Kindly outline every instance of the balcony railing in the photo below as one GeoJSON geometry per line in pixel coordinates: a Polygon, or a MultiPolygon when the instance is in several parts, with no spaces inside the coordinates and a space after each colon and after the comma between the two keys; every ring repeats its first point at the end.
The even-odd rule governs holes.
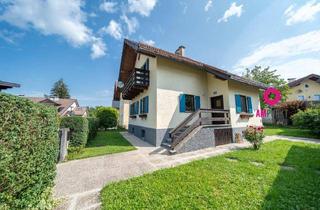
{"type": "Polygon", "coordinates": [[[122,88],[122,93],[123,99],[127,100],[131,100],[132,99],[140,93],[142,92],[149,87],[149,70],[147,70],[135,68],[131,73],[129,77],[125,83],[123,89],[122,88]]]}

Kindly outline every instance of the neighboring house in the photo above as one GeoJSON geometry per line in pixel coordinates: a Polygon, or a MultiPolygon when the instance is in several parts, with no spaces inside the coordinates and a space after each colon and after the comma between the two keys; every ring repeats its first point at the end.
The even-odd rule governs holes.
{"type": "Polygon", "coordinates": [[[292,81],[288,83],[290,90],[287,101],[299,100],[308,101],[320,101],[320,75],[312,74],[308,75],[308,76],[292,81]]]}
{"type": "Polygon", "coordinates": [[[20,87],[20,84],[8,82],[2,81],[0,81],[0,92],[3,90],[16,87],[20,87]]]}
{"type": "Polygon", "coordinates": [[[75,99],[63,99],[55,98],[35,97],[25,97],[27,98],[34,102],[39,103],[40,103],[56,107],[59,115],[62,116],[76,116],[87,117],[88,113],[87,112],[87,108],[85,107],[79,107],[78,101],[75,99]]]}
{"type": "Polygon", "coordinates": [[[259,95],[259,89],[266,89],[265,84],[247,79],[209,65],[187,58],[184,54],[185,49],[182,45],[174,54],[142,43],[125,40],[123,50],[118,81],[124,82],[124,86],[121,90],[120,98],[124,100],[131,100],[130,105],[129,131],[138,137],[156,146],[163,144],[178,152],[182,152],[234,142],[241,139],[242,131],[249,125],[262,125],[262,120],[253,113],[260,108],[259,95]]]}

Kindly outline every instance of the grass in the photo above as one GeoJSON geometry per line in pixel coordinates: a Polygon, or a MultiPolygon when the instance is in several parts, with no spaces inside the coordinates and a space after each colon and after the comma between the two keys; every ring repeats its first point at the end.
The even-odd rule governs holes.
{"type": "Polygon", "coordinates": [[[193,162],[174,168],[160,170],[143,176],[105,186],[101,193],[102,209],[225,209],[320,209],[320,145],[283,141],[275,141],[266,144],[258,151],[246,149],[207,159],[193,162]],[[284,170],[280,165],[292,166],[296,170],[284,170]],[[255,161],[264,164],[258,167],[249,161],[255,161]],[[232,162],[227,158],[237,159],[232,162]]]}
{"type": "Polygon", "coordinates": [[[81,152],[75,153],[69,153],[68,156],[68,160],[80,159],[97,156],[122,152],[130,151],[136,149],[118,132],[120,131],[100,131],[102,132],[98,132],[97,136],[93,139],[88,141],[87,145],[86,146],[81,152]]]}
{"type": "Polygon", "coordinates": [[[281,126],[277,126],[271,125],[269,126],[265,126],[265,133],[267,136],[276,135],[291,136],[295,137],[314,138],[320,139],[320,135],[315,133],[310,130],[297,128],[288,126],[287,127],[281,126]]]}

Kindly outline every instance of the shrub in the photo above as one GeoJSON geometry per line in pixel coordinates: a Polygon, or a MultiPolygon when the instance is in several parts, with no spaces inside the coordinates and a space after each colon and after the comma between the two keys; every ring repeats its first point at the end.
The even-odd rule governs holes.
{"type": "Polygon", "coordinates": [[[320,132],[320,108],[312,108],[304,111],[300,111],[294,115],[292,116],[293,124],[302,128],[310,129],[316,131],[320,132]]]}
{"type": "Polygon", "coordinates": [[[27,99],[21,97],[4,94],[0,94],[0,209],[50,209],[52,204],[51,194],[55,173],[58,154],[58,120],[57,111],[53,108],[43,105],[34,103],[27,99]]]}
{"type": "Polygon", "coordinates": [[[259,149],[263,142],[264,135],[263,131],[263,127],[259,126],[249,126],[249,128],[248,126],[244,132],[243,130],[244,138],[252,144],[254,149],[259,149]]]}
{"type": "Polygon", "coordinates": [[[98,107],[96,113],[97,117],[99,120],[100,128],[102,128],[107,129],[116,127],[118,122],[118,110],[111,107],[98,107]]]}
{"type": "Polygon", "coordinates": [[[80,150],[86,145],[88,136],[89,129],[88,128],[88,120],[85,118],[77,116],[72,116],[68,117],[64,117],[61,119],[61,123],[60,127],[63,128],[68,128],[70,129],[69,140],[70,140],[69,144],[70,150],[80,150]]]}
{"type": "Polygon", "coordinates": [[[88,140],[91,139],[93,139],[96,135],[98,131],[99,125],[99,120],[96,118],[92,117],[88,117],[87,119],[88,121],[89,129],[88,140]]]}

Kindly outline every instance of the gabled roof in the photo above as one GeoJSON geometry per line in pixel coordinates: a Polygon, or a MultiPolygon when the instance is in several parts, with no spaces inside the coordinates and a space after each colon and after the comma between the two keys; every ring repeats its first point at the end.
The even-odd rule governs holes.
{"type": "Polygon", "coordinates": [[[320,75],[315,74],[311,74],[307,76],[301,78],[288,83],[289,88],[290,87],[294,87],[299,85],[305,80],[309,79],[319,83],[320,85],[320,75]]]}
{"type": "Polygon", "coordinates": [[[245,78],[231,73],[204,63],[194,60],[190,58],[173,53],[139,42],[140,43],[126,39],[125,38],[123,47],[122,58],[120,68],[119,76],[118,80],[125,82],[134,66],[137,54],[138,53],[144,54],[149,56],[156,57],[158,56],[172,61],[186,64],[197,68],[205,71],[212,74],[221,79],[227,80],[231,80],[243,83],[249,85],[257,87],[257,88],[266,89],[267,85],[263,83],[245,78]]]}
{"type": "Polygon", "coordinates": [[[6,89],[16,87],[20,87],[20,84],[8,82],[2,81],[0,79],[0,91],[2,89],[6,89]]]}
{"type": "Polygon", "coordinates": [[[48,98],[42,97],[25,97],[32,101],[38,103],[51,104],[57,107],[58,108],[58,112],[60,116],[62,116],[66,114],[68,108],[74,103],[76,103],[77,106],[79,106],[78,101],[75,99],[58,99],[56,100],[48,98]]]}

